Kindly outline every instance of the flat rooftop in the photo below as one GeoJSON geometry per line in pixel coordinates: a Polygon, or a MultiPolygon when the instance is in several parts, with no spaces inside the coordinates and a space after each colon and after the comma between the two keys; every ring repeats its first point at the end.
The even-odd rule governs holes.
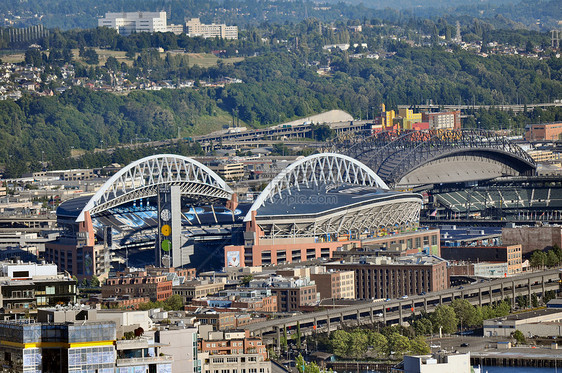
{"type": "Polygon", "coordinates": [[[538,317],[555,314],[562,313],[562,309],[550,308],[546,308],[548,309],[543,309],[515,314],[511,314],[507,316],[494,318],[489,320],[493,321],[512,321],[525,320],[531,318],[538,317]]]}

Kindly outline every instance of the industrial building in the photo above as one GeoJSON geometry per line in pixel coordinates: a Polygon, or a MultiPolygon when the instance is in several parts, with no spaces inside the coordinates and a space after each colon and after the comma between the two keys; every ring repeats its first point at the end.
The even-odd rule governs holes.
{"type": "Polygon", "coordinates": [[[483,321],[484,336],[510,337],[515,330],[520,330],[525,337],[539,336],[544,337],[559,337],[562,333],[562,310],[555,308],[549,308],[514,314],[483,321]]]}

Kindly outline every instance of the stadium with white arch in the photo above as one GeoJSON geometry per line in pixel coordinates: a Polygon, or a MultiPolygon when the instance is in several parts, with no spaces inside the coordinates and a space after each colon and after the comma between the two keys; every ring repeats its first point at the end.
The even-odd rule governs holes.
{"type": "MultiPolygon", "coordinates": [[[[162,265],[161,256],[155,254],[161,247],[162,209],[158,208],[162,191],[174,189],[180,196],[173,204],[176,212],[174,235],[181,231],[179,240],[172,245],[173,266],[191,265],[200,269],[234,266],[254,266],[334,257],[334,252],[345,246],[358,246],[365,242],[377,242],[381,245],[404,244],[406,250],[417,250],[434,253],[436,239],[421,238],[421,244],[409,244],[418,230],[423,198],[420,194],[391,189],[423,190],[443,182],[448,185],[518,178],[533,178],[535,164],[522,149],[508,140],[487,132],[466,130],[443,132],[418,132],[395,136],[390,133],[383,133],[355,143],[342,143],[331,146],[329,151],[298,159],[275,177],[252,203],[240,202],[230,186],[210,168],[191,158],[169,154],[155,155],[138,160],[123,168],[112,177],[91,197],[83,197],[64,202],[57,210],[58,224],[65,229],[59,239],[47,246],[45,257],[67,271],[80,277],[87,277],[120,266],[162,265]],[[393,237],[383,244],[379,238],[393,237]]],[[[455,195],[433,193],[427,195],[434,215],[457,208],[455,195]]],[[[467,215],[485,196],[475,189],[467,197],[467,215]]],[[[484,200],[483,204],[488,211],[490,205],[484,200]]],[[[507,195],[504,188],[501,195],[507,195]]]]}
{"type": "Polygon", "coordinates": [[[370,168],[350,157],[333,153],[322,153],[299,159],[280,173],[252,203],[239,203],[231,188],[213,170],[190,158],[167,154],[151,156],[138,160],[123,168],[107,181],[92,197],[81,197],[63,203],[57,210],[58,224],[65,229],[60,239],[47,247],[46,258],[60,265],[62,269],[80,276],[86,276],[105,271],[119,263],[123,266],[154,263],[159,212],[156,199],[159,188],[177,186],[181,192],[181,235],[182,265],[193,264],[204,267],[212,262],[229,265],[224,258],[228,257],[232,260],[232,251],[240,254],[235,265],[253,265],[256,260],[262,261],[262,256],[256,259],[238,248],[255,247],[257,251],[264,245],[307,244],[309,252],[297,260],[312,256],[309,245],[318,246],[316,258],[328,255],[345,242],[400,231],[417,229],[422,200],[419,194],[392,191],[370,168]]]}

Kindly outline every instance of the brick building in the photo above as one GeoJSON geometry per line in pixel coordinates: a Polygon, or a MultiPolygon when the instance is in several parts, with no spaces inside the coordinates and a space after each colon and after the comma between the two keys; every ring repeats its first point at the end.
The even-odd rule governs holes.
{"type": "Polygon", "coordinates": [[[254,354],[258,354],[262,356],[265,361],[268,358],[265,344],[262,341],[261,337],[252,337],[248,330],[234,330],[232,331],[227,331],[209,332],[207,338],[201,339],[198,343],[199,351],[203,353],[207,352],[213,355],[221,355],[246,354],[250,353],[254,354]]]}
{"type": "Polygon", "coordinates": [[[355,299],[355,272],[350,270],[351,271],[330,271],[322,273],[313,273],[309,276],[316,284],[321,299],[333,298],[334,299],[355,299]]]}
{"type": "Polygon", "coordinates": [[[215,296],[192,299],[192,305],[199,306],[225,308],[241,310],[251,312],[277,312],[277,296],[268,289],[245,289],[241,290],[227,290],[221,291],[215,296]]]}
{"type": "Polygon", "coordinates": [[[535,250],[543,250],[552,248],[555,245],[562,248],[562,227],[558,226],[537,226],[533,227],[502,228],[502,243],[505,245],[515,245],[520,244],[522,248],[522,254],[524,255],[535,250]]]}
{"type": "Polygon", "coordinates": [[[161,275],[151,276],[145,271],[129,271],[122,273],[117,273],[117,277],[108,278],[102,288],[102,298],[115,297],[127,295],[131,297],[148,297],[152,301],[164,301],[172,295],[172,281],[167,280],[167,275],[161,275]]]}
{"type": "Polygon", "coordinates": [[[552,141],[559,140],[562,133],[562,122],[557,122],[555,123],[533,124],[525,126],[525,139],[528,141],[552,141]]]}
{"type": "Polygon", "coordinates": [[[505,276],[518,274],[522,272],[522,250],[521,245],[507,245],[503,246],[466,246],[462,247],[458,246],[454,247],[441,247],[442,257],[448,260],[453,260],[473,262],[481,262],[504,263],[506,264],[507,272],[504,274],[505,276]]]}
{"type": "Polygon", "coordinates": [[[184,303],[190,302],[193,299],[201,298],[210,295],[214,294],[224,289],[225,283],[223,282],[214,282],[207,280],[202,281],[200,280],[194,280],[192,281],[187,281],[180,285],[173,288],[173,293],[181,296],[184,303]]]}
{"type": "Polygon", "coordinates": [[[442,258],[431,256],[417,255],[393,259],[381,257],[372,258],[373,262],[347,263],[332,263],[326,264],[326,268],[340,271],[345,270],[351,270],[355,272],[356,299],[377,299],[396,298],[406,295],[415,295],[425,292],[437,291],[449,288],[449,277],[447,271],[447,262],[442,258]]]}
{"type": "Polygon", "coordinates": [[[249,288],[268,288],[277,298],[277,307],[279,312],[286,312],[299,311],[301,307],[311,305],[320,301],[320,295],[317,291],[316,283],[307,278],[302,278],[296,279],[290,278],[286,278],[279,276],[273,276],[266,279],[257,279],[250,281],[249,288]]]}

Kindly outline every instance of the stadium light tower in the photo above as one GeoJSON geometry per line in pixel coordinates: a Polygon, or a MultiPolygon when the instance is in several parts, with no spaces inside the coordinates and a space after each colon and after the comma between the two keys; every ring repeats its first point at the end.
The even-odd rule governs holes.
{"type": "Polygon", "coordinates": [[[182,266],[181,257],[181,193],[180,186],[176,185],[162,185],[158,190],[158,239],[156,243],[156,266],[177,267],[182,266]]]}

